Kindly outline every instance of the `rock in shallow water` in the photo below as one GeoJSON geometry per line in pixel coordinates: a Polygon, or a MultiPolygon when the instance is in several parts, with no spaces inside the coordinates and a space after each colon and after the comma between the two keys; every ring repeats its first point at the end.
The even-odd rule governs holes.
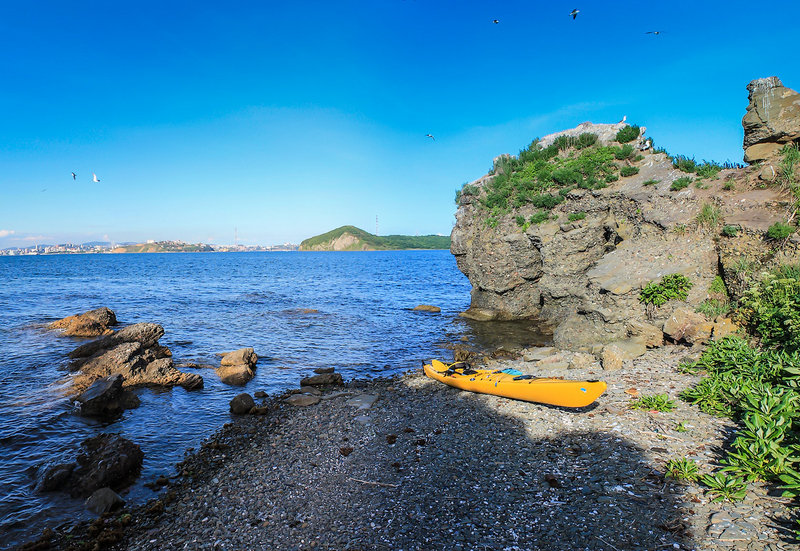
{"type": "Polygon", "coordinates": [[[248,413],[255,405],[253,398],[247,393],[242,393],[233,398],[230,403],[230,412],[239,415],[248,413]]]}
{"type": "Polygon", "coordinates": [[[92,493],[85,503],[87,509],[98,516],[109,511],[116,509],[123,506],[125,502],[118,494],[108,487],[103,487],[92,493]]]}

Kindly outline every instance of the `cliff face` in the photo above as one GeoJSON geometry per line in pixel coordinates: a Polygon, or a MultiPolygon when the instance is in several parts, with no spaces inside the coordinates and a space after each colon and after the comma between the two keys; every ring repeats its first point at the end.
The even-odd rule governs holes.
{"type": "Polygon", "coordinates": [[[786,143],[800,140],[800,94],[793,90],[785,87],[777,77],[769,77],[752,81],[747,87],[749,94],[749,104],[742,122],[745,134],[743,146],[745,150],[744,160],[751,163],[775,157],[786,143]]]}
{"type": "MultiPolygon", "coordinates": [[[[450,245],[459,267],[472,283],[471,308],[462,315],[477,319],[536,319],[552,328],[557,346],[580,350],[628,338],[640,322],[661,328],[677,307],[696,307],[709,296],[709,287],[717,275],[723,277],[734,299],[741,291],[744,266],[766,266],[799,260],[797,236],[778,242],[766,238],[765,231],[775,222],[788,220],[794,200],[785,188],[758,180],[764,168],[729,168],[703,178],[677,170],[666,153],[652,151],[643,132],[633,143],[635,153],[615,164],[622,174],[608,176],[607,184],[561,187],[562,202],[547,212],[521,192],[504,213],[488,208],[499,188],[492,181],[503,173],[506,156],[497,158],[494,171],[467,186],[461,194],[450,245]],[[661,308],[647,310],[638,299],[643,286],[673,272],[685,275],[693,284],[685,302],[673,301],[661,308]],[[723,226],[736,226],[735,235],[721,236],[723,226]],[[671,190],[693,177],[687,188],[671,190]]],[[[593,132],[599,136],[597,148],[612,142],[607,129],[624,125],[585,125],[566,132],[570,136],[593,132]]],[[[568,147],[550,162],[562,168],[566,159],[578,159],[583,152],[568,147]]],[[[536,182],[524,180],[528,169],[516,167],[520,170],[509,179],[515,185],[533,187],[536,182]]],[[[550,135],[540,145],[554,143],[550,135]]]]}

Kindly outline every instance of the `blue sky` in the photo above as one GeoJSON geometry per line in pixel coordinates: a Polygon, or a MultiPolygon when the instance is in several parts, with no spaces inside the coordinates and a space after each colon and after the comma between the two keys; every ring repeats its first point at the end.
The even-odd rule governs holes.
{"type": "Polygon", "coordinates": [[[800,59],[788,44],[800,20],[800,3],[788,2],[761,12],[749,2],[573,2],[390,0],[320,2],[154,1],[30,2],[0,3],[0,248],[40,243],[179,239],[192,242],[233,243],[236,228],[241,244],[291,243],[348,223],[374,232],[377,215],[380,234],[449,234],[453,223],[455,189],[487,172],[495,155],[517,152],[534,138],[586,122],[616,122],[625,115],[670,151],[704,159],[741,161],[742,119],[747,103],[745,86],[752,79],[777,74],[789,88],[800,89],[800,59]],[[575,22],[568,14],[575,7],[581,11],[575,22]]]}

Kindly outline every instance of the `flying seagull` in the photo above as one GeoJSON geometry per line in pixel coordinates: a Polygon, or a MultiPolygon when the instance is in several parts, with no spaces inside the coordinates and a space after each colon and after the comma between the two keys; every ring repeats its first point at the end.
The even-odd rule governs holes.
{"type": "Polygon", "coordinates": [[[430,134],[426,134],[426,137],[428,137],[435,141],[435,140],[434,136],[430,134]]]}
{"type": "Polygon", "coordinates": [[[644,33],[647,34],[651,34],[656,35],[656,36],[661,34],[663,32],[661,31],[648,31],[644,33]]]}
{"type": "Polygon", "coordinates": [[[574,20],[575,20],[579,12],[579,10],[577,9],[573,9],[570,13],[569,15],[571,15],[573,19],[574,20]]]}
{"type": "Polygon", "coordinates": [[[499,24],[499,20],[498,19],[494,19],[491,21],[495,24],[499,24]]]}
{"type": "Polygon", "coordinates": [[[73,180],[76,180],[76,173],[72,172],[71,173],[71,174],[73,178],[73,180]]]}
{"type": "Polygon", "coordinates": [[[93,182],[97,183],[101,182],[100,181],[96,175],[96,174],[93,173],[93,182]]]}

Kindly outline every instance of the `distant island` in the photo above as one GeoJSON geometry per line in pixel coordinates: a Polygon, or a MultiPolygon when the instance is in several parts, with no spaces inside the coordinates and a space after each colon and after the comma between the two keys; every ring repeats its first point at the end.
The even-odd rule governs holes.
{"type": "Polygon", "coordinates": [[[214,248],[209,245],[203,244],[193,244],[176,241],[149,241],[151,242],[127,245],[122,245],[114,248],[109,252],[116,253],[152,253],[175,252],[213,252],[214,248]]]}
{"type": "Polygon", "coordinates": [[[299,250],[304,251],[356,251],[379,250],[430,249],[450,249],[450,236],[432,235],[416,236],[398,235],[378,236],[353,226],[346,225],[316,236],[303,240],[300,245],[299,250]]]}

